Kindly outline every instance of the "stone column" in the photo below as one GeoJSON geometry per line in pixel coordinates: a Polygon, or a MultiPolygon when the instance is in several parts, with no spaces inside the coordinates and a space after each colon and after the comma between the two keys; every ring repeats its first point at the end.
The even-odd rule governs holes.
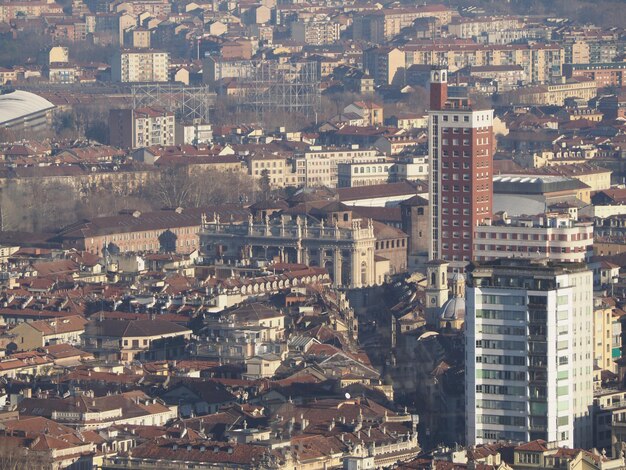
{"type": "Polygon", "coordinates": [[[351,268],[352,273],[351,286],[354,287],[362,287],[361,282],[361,266],[359,252],[357,248],[353,247],[351,251],[351,268]]]}
{"type": "Polygon", "coordinates": [[[339,288],[342,284],[341,274],[342,272],[342,261],[341,252],[339,248],[335,248],[333,254],[333,265],[334,271],[333,275],[334,279],[334,285],[339,288]]]}

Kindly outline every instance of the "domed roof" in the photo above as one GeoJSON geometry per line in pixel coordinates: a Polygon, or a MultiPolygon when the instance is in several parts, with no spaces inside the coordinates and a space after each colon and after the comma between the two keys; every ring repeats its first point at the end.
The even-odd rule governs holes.
{"type": "Polygon", "coordinates": [[[17,90],[6,93],[0,94],[0,124],[4,124],[38,113],[54,108],[54,104],[42,97],[26,91],[17,90]]]}
{"type": "Polygon", "coordinates": [[[460,320],[465,318],[465,314],[466,310],[465,301],[464,297],[457,296],[451,298],[446,301],[442,307],[442,312],[439,319],[446,321],[460,320]]]}
{"type": "Polygon", "coordinates": [[[462,273],[454,272],[449,278],[450,281],[452,282],[456,282],[465,281],[465,277],[462,273]]]}

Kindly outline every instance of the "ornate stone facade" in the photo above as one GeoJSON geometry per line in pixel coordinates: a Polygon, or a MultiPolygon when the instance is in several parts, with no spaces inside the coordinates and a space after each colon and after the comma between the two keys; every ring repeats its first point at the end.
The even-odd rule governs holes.
{"type": "Polygon", "coordinates": [[[216,261],[246,262],[265,260],[276,260],[282,262],[297,263],[326,268],[336,287],[363,287],[375,284],[376,280],[375,257],[375,239],[373,223],[370,219],[335,220],[333,225],[326,225],[324,219],[318,221],[310,217],[282,215],[271,219],[267,216],[261,221],[254,220],[252,216],[244,224],[224,223],[217,214],[210,222],[203,216],[200,238],[201,248],[205,259],[216,261]]]}

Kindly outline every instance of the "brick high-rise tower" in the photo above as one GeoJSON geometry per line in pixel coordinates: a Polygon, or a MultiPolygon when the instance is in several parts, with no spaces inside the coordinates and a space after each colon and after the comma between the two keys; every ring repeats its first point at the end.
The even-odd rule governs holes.
{"type": "Polygon", "coordinates": [[[430,197],[432,221],[432,244],[429,254],[429,259],[442,259],[448,261],[452,268],[463,268],[473,257],[473,228],[492,216],[492,201],[493,197],[492,178],[494,140],[492,123],[494,110],[478,110],[473,108],[468,98],[452,98],[448,96],[447,70],[440,68],[432,68],[430,84],[429,138],[430,178],[430,197]]]}

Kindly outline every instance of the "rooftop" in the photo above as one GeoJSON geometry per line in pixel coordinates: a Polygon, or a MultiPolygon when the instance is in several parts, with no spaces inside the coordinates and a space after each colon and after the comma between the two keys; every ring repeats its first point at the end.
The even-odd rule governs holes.
{"type": "Polygon", "coordinates": [[[49,110],[55,107],[51,102],[35,94],[29,92],[18,90],[7,93],[0,94],[0,125],[5,125],[22,118],[49,110]]]}

